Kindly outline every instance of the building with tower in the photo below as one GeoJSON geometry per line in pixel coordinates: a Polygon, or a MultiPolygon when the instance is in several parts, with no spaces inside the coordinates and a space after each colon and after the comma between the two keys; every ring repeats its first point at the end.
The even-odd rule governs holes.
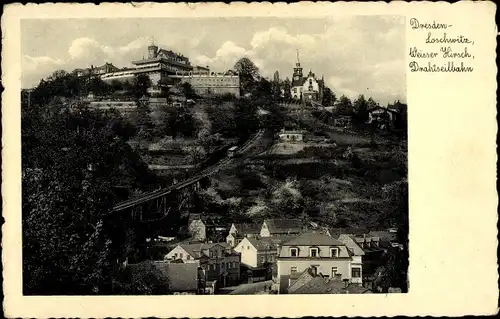
{"type": "Polygon", "coordinates": [[[180,83],[189,83],[197,94],[201,95],[232,94],[239,97],[240,93],[240,86],[239,75],[232,71],[224,72],[212,72],[208,66],[192,66],[190,60],[181,54],[169,50],[161,49],[153,43],[148,48],[148,53],[147,57],[140,60],[133,61],[134,68],[118,69],[101,75],[101,79],[107,82],[111,82],[116,80],[122,82],[131,81],[137,76],[143,74],[147,75],[150,79],[152,85],[149,91],[152,93],[161,92],[164,85],[170,86],[180,83]]]}
{"type": "Polygon", "coordinates": [[[324,86],[324,82],[323,75],[321,79],[317,79],[315,74],[310,70],[307,76],[303,76],[303,68],[301,67],[298,49],[297,51],[297,60],[295,68],[293,70],[293,74],[291,84],[291,97],[296,100],[307,102],[307,101],[316,102],[320,103],[322,99],[323,95],[324,86]]]}

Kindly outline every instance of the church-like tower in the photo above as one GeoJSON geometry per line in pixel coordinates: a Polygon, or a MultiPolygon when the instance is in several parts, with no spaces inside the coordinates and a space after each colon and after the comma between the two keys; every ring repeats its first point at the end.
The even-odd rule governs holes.
{"type": "Polygon", "coordinates": [[[297,61],[296,66],[293,70],[293,80],[295,81],[299,81],[301,78],[302,80],[303,75],[302,71],[303,69],[300,64],[299,53],[298,48],[297,51],[297,61]]]}
{"type": "Polygon", "coordinates": [[[152,59],[157,57],[158,49],[158,45],[157,47],[154,43],[154,37],[150,45],[148,47],[148,59],[152,59]]]}

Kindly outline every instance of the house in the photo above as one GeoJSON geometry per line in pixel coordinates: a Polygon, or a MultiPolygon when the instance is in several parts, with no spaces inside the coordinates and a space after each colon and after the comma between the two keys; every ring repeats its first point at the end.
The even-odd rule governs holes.
{"type": "Polygon", "coordinates": [[[260,237],[283,236],[294,236],[300,234],[302,231],[303,224],[301,220],[297,219],[268,219],[263,222],[260,232],[260,237]]]}
{"type": "MultiPolygon", "coordinates": [[[[329,234],[343,242],[352,248],[354,243],[365,253],[362,255],[363,271],[363,275],[365,278],[372,277],[377,269],[384,264],[384,255],[389,248],[399,246],[395,241],[396,237],[394,233],[389,231],[371,231],[361,228],[333,228],[329,230],[329,234]]],[[[354,248],[356,255],[359,250],[358,248],[354,248]]]]}
{"type": "MultiPolygon", "coordinates": [[[[365,255],[365,251],[359,246],[352,236],[344,234],[341,234],[338,239],[341,242],[346,245],[346,246],[351,253],[352,255],[352,266],[361,266],[362,269],[363,267],[363,256],[365,255]]],[[[363,278],[359,277],[357,278],[353,278],[352,277],[351,282],[357,284],[362,284],[362,279],[363,278]]]]}
{"type": "Polygon", "coordinates": [[[399,112],[393,109],[378,106],[368,110],[369,117],[367,123],[373,123],[380,129],[386,129],[392,127],[394,122],[399,114],[399,112]]]}
{"type": "Polygon", "coordinates": [[[308,268],[293,279],[292,278],[287,292],[290,294],[356,294],[371,293],[371,290],[360,286],[351,284],[347,281],[342,281],[338,275],[333,278],[326,277],[319,274],[315,274],[311,268],[308,268]]]}
{"type": "Polygon", "coordinates": [[[280,284],[280,291],[285,291],[289,287],[284,287],[291,277],[295,276],[297,272],[302,272],[310,267],[314,275],[320,274],[324,277],[334,277],[338,274],[342,280],[346,279],[349,283],[362,284],[362,265],[358,264],[346,245],[339,240],[318,232],[306,232],[284,243],[280,246],[277,259],[277,277],[273,279],[280,284]]]}
{"type": "Polygon", "coordinates": [[[276,267],[276,260],[279,244],[290,237],[278,237],[273,237],[258,238],[252,237],[246,237],[233,249],[237,252],[241,254],[242,274],[248,282],[253,282],[272,279],[272,269],[276,267]]]}
{"type": "Polygon", "coordinates": [[[307,76],[303,76],[303,69],[301,66],[299,58],[299,53],[297,50],[297,60],[293,73],[291,84],[290,93],[291,97],[295,100],[306,101],[310,101],[321,102],[323,96],[324,86],[324,78],[317,79],[315,74],[310,70],[307,76]]]}
{"type": "Polygon", "coordinates": [[[235,285],[239,283],[240,277],[240,264],[241,258],[240,254],[235,252],[227,243],[197,243],[193,244],[178,244],[165,256],[165,260],[172,262],[179,259],[186,263],[193,263],[198,265],[203,271],[203,275],[201,281],[205,282],[210,281],[217,281],[219,286],[235,285]]]}
{"type": "Polygon", "coordinates": [[[233,223],[230,228],[228,236],[226,238],[226,242],[232,246],[230,247],[234,247],[240,243],[243,238],[248,237],[257,237],[260,233],[260,225],[256,224],[244,223],[233,223]]]}
{"type": "Polygon", "coordinates": [[[280,142],[300,142],[304,141],[304,137],[306,132],[301,130],[285,130],[283,129],[277,134],[280,142]]]}
{"type": "Polygon", "coordinates": [[[199,214],[192,214],[189,216],[188,225],[188,231],[190,235],[191,235],[193,240],[204,241],[205,241],[207,237],[206,226],[201,217],[199,214]]]}
{"type": "Polygon", "coordinates": [[[278,244],[283,240],[283,238],[279,239],[275,239],[275,237],[260,238],[260,239],[255,238],[251,238],[245,237],[234,249],[235,251],[241,254],[241,263],[251,267],[261,267],[268,263],[274,263],[276,260],[278,244]]]}

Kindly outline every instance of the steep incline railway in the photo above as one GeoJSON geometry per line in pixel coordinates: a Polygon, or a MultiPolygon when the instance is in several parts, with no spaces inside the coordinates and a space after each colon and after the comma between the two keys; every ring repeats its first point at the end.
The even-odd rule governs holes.
{"type": "MultiPolygon", "coordinates": [[[[199,181],[204,178],[214,174],[230,162],[232,161],[232,158],[227,157],[216,164],[205,169],[194,176],[182,182],[173,185],[167,188],[162,189],[145,194],[139,197],[130,199],[119,203],[112,208],[111,212],[115,212],[125,210],[130,208],[167,195],[173,191],[179,190],[189,186],[199,181]]],[[[257,140],[264,134],[264,130],[259,130],[256,134],[244,143],[239,149],[238,153],[242,154],[251,147],[253,143],[257,140]]]]}

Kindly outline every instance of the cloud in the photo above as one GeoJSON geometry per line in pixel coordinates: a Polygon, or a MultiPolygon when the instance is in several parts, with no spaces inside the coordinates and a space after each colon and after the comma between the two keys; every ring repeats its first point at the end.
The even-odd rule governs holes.
{"type": "MultiPolygon", "coordinates": [[[[328,21],[323,28],[317,28],[315,32],[310,30],[298,20],[293,28],[288,24],[249,27],[241,37],[241,30],[237,32],[215,29],[211,31],[191,31],[199,36],[184,36],[177,33],[163,33],[155,38],[157,45],[161,47],[171,49],[188,56],[195,65],[209,65],[212,70],[222,71],[232,68],[239,58],[248,56],[259,68],[261,75],[270,78],[277,69],[281,78],[291,77],[297,58],[297,49],[300,53],[300,61],[305,73],[311,70],[319,77],[324,75],[326,83],[338,96],[344,94],[352,98],[360,94],[371,96],[383,104],[399,99],[405,100],[406,92],[404,54],[405,56],[405,29],[404,18],[383,16],[338,17],[328,21]]],[[[147,47],[152,41],[147,37],[139,37],[127,43],[104,44],[91,37],[81,37],[72,41],[65,55],[58,58],[24,56],[23,61],[23,80],[32,85],[38,83],[40,77],[50,75],[56,68],[69,70],[110,62],[119,67],[130,66],[132,61],[139,59],[147,54],[147,47]]]]}
{"type": "Polygon", "coordinates": [[[73,41],[68,49],[68,53],[71,58],[77,60],[86,59],[90,59],[106,57],[112,55],[114,51],[111,47],[104,45],[93,39],[87,38],[80,38],[73,41]]]}
{"type": "Polygon", "coordinates": [[[24,87],[29,87],[38,84],[41,79],[51,74],[56,70],[63,68],[65,61],[58,59],[54,59],[48,56],[32,57],[28,55],[23,55],[21,62],[21,67],[23,71],[21,78],[21,82],[24,87]],[[24,85],[29,82],[28,86],[24,85]]]}

